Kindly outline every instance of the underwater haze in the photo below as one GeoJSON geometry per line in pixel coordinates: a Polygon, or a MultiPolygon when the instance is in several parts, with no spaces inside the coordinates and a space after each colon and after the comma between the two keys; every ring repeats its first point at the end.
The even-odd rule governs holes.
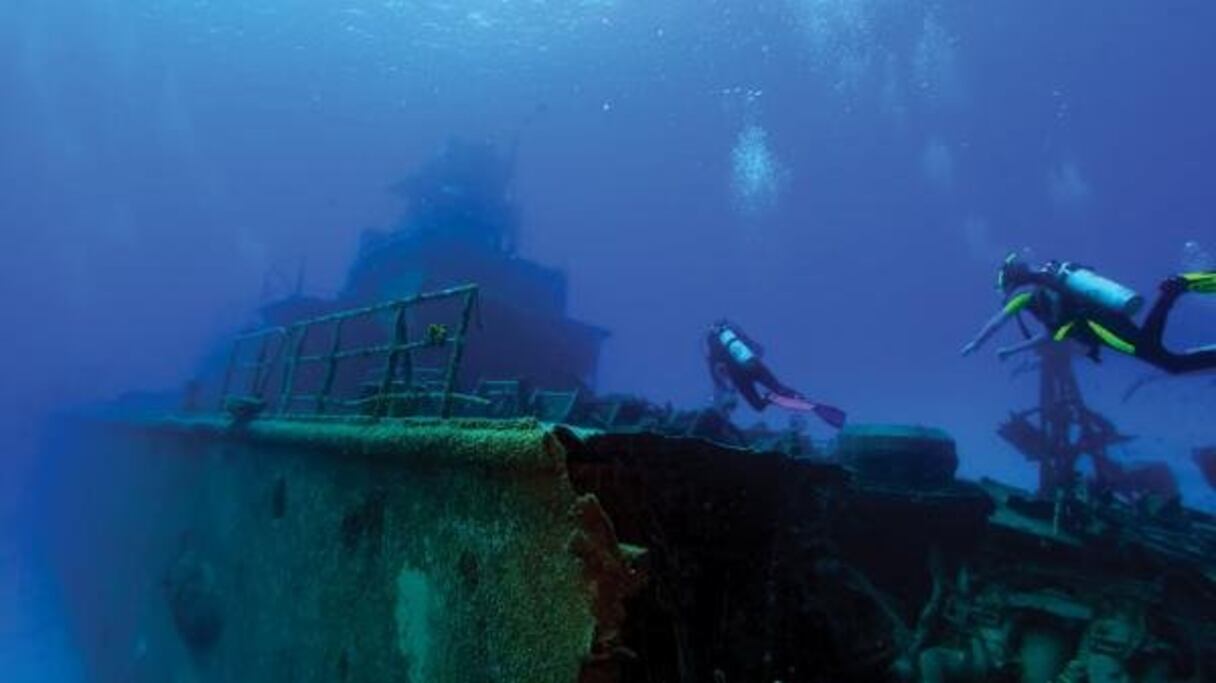
{"type": "MultiPolygon", "coordinates": [[[[514,146],[519,255],[568,273],[571,316],[609,329],[596,387],[694,407],[711,396],[701,341],[709,322],[730,317],[764,344],[773,371],[806,393],[846,408],[854,421],[926,424],[944,428],[958,439],[962,473],[1034,487],[1036,471],[994,432],[1011,411],[1032,404],[1038,387],[990,350],[963,359],[959,349],[1003,303],[995,284],[997,266],[1010,250],[1090,265],[1151,297],[1162,277],[1216,266],[1216,207],[1211,160],[1216,157],[1215,4],[1207,0],[1094,2],[849,0],[5,0],[0,6],[0,298],[3,306],[0,514],[0,670],[5,681],[77,680],[70,630],[58,620],[56,588],[39,565],[29,479],[43,421],[56,411],[137,391],[179,391],[205,354],[301,272],[304,292],[329,297],[342,286],[364,229],[389,226],[402,208],[391,187],[455,138],[514,146]]],[[[1191,460],[1192,449],[1216,443],[1216,385],[1212,375],[1153,380],[1125,399],[1128,388],[1152,373],[1146,365],[1107,352],[1102,363],[1076,365],[1089,402],[1138,438],[1116,449],[1122,461],[1167,461],[1189,505],[1216,510],[1216,499],[1191,460]]],[[[1216,302],[1193,296],[1171,318],[1168,342],[1180,346],[1216,343],[1216,302]]]]}

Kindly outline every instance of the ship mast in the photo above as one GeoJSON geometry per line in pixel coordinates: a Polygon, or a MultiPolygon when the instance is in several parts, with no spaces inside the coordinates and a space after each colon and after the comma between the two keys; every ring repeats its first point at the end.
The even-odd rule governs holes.
{"type": "Polygon", "coordinates": [[[1094,465],[1097,488],[1105,489],[1118,474],[1119,467],[1109,456],[1110,446],[1129,440],[1126,436],[1119,434],[1111,421],[1086,405],[1073,369],[1071,348],[1063,344],[1048,344],[1038,348],[1039,398],[1037,407],[1013,413],[998,429],[998,434],[1016,448],[1029,460],[1039,465],[1039,495],[1046,498],[1074,497],[1078,492],[1077,461],[1088,454],[1094,465]]]}

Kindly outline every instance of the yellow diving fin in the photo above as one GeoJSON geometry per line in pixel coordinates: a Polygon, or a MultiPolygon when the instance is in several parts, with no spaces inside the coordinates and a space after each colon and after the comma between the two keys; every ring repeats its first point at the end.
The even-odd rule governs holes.
{"type": "Polygon", "coordinates": [[[1187,282],[1187,291],[1208,294],[1216,294],[1216,271],[1209,271],[1207,272],[1201,272],[1185,273],[1181,277],[1187,282]]]}

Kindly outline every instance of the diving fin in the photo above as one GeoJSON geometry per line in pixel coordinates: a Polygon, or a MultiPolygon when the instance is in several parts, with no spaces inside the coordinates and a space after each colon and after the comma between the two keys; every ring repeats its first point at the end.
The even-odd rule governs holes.
{"type": "Polygon", "coordinates": [[[817,404],[813,409],[816,415],[821,419],[837,429],[843,428],[847,419],[846,413],[842,410],[832,406],[821,404],[817,404]]]}
{"type": "Polygon", "coordinates": [[[802,398],[772,393],[766,396],[767,400],[780,407],[797,412],[812,412],[825,422],[839,429],[846,423],[846,413],[838,408],[823,404],[817,404],[802,398]]]}
{"type": "Polygon", "coordinates": [[[1181,276],[1186,283],[1187,291],[1206,294],[1216,294],[1216,272],[1209,271],[1207,272],[1198,272],[1186,273],[1181,276]]]}

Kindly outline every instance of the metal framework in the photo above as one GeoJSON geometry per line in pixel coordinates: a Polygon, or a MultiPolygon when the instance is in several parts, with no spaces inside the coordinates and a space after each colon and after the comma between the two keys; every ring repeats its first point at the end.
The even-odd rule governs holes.
{"type": "Polygon", "coordinates": [[[1037,407],[1015,413],[999,428],[998,433],[1021,452],[1029,460],[1038,464],[1040,469],[1039,494],[1047,497],[1072,494],[1077,484],[1077,461],[1086,454],[1092,459],[1100,483],[1105,484],[1114,466],[1107,450],[1113,445],[1127,441],[1129,437],[1121,435],[1110,420],[1088,407],[1083,398],[1073,370],[1071,349],[1061,344],[1052,344],[1040,349],[1038,362],[1039,378],[1039,402],[1037,407]]]}
{"type": "Polygon", "coordinates": [[[480,293],[477,285],[469,284],[304,320],[285,326],[262,329],[238,336],[232,346],[220,393],[220,409],[226,409],[232,399],[259,400],[271,405],[276,413],[322,415],[338,409],[356,409],[393,418],[399,404],[438,398],[440,417],[449,418],[456,400],[478,400],[455,392],[470,323],[480,293]],[[353,397],[336,396],[336,381],[341,363],[353,360],[383,358],[382,374],[364,395],[353,397]],[[411,335],[409,312],[421,306],[452,300],[461,301],[459,319],[454,332],[439,324],[431,324],[419,334],[411,335]],[[344,335],[356,321],[384,315],[391,319],[391,329],[383,343],[359,346],[344,344],[344,335]],[[416,367],[414,355],[417,351],[447,348],[447,358],[435,382],[434,369],[416,367]],[[311,366],[322,368],[322,380],[316,393],[297,393],[299,370],[311,366]],[[305,353],[306,343],[325,328],[329,328],[325,353],[305,353]],[[256,348],[254,360],[241,361],[251,348],[256,348]],[[300,402],[311,407],[305,410],[292,410],[300,402]],[[247,382],[238,382],[241,373],[248,373],[247,382]],[[277,375],[279,384],[272,390],[272,381],[277,375]],[[432,376],[425,378],[425,370],[432,370],[432,376]]]}

